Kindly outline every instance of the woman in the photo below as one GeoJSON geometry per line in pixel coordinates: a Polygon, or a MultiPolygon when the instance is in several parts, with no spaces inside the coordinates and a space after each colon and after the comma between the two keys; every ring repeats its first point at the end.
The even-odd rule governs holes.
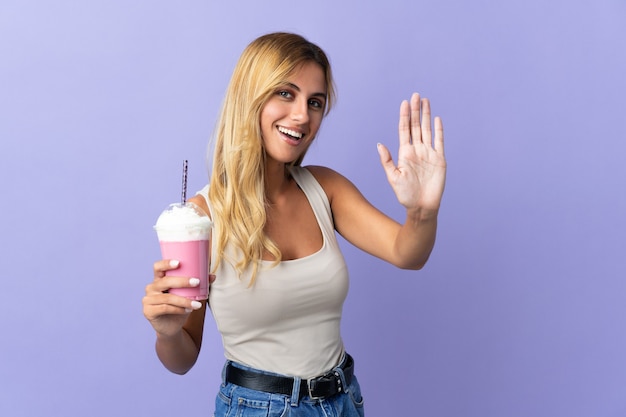
{"type": "MultiPolygon", "coordinates": [[[[441,120],[436,117],[433,141],[429,102],[415,94],[401,104],[399,127],[400,145],[397,166],[386,146],[378,144],[380,159],[390,185],[406,211],[405,224],[400,224],[373,207],[349,180],[331,169],[319,166],[301,167],[302,161],[335,97],[330,65],[324,51],[300,36],[287,33],[272,33],[256,39],[244,50],[229,84],[218,126],[210,184],[190,200],[208,212],[215,224],[210,250],[211,284],[208,304],[222,335],[226,359],[221,388],[216,400],[215,416],[252,415],[287,416],[363,416],[363,403],[351,356],[346,353],[340,334],[341,313],[348,286],[347,268],[336,239],[335,232],[360,249],[403,269],[419,269],[425,264],[434,246],[438,213],[445,183],[446,164],[443,152],[443,129],[441,120]]],[[[177,260],[162,260],[154,263],[154,280],[146,288],[143,312],[156,331],[156,352],[166,369],[184,375],[194,364],[200,352],[206,304],[167,293],[170,288],[197,286],[197,278],[164,276],[166,271],[178,268],[177,260]]]]}

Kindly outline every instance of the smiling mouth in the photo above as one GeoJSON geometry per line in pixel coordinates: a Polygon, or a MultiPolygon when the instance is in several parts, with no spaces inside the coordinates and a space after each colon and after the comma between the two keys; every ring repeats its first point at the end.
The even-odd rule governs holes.
{"type": "Polygon", "coordinates": [[[300,140],[304,137],[304,133],[294,131],[283,127],[282,126],[278,126],[278,131],[286,135],[295,140],[300,140]]]}

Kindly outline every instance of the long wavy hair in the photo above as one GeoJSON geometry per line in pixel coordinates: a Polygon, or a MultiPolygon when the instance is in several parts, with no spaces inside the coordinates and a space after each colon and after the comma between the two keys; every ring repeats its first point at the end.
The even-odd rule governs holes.
{"type": "MultiPolygon", "coordinates": [[[[279,32],[264,35],[251,42],[243,52],[235,68],[226,92],[216,130],[209,198],[212,206],[217,240],[212,242],[216,247],[217,259],[211,260],[215,270],[224,259],[233,264],[240,277],[248,268],[252,268],[250,286],[254,283],[263,254],[267,251],[274,260],[272,267],[281,261],[281,252],[275,243],[265,234],[266,217],[265,174],[265,155],[260,124],[260,117],[263,107],[272,96],[303,63],[312,62],[319,64],[325,75],[327,93],[324,115],[328,114],[335,100],[335,90],[329,61],[323,50],[298,34],[279,32]],[[225,249],[228,244],[237,250],[236,259],[226,259],[225,249]]],[[[306,151],[297,159],[290,165],[300,165],[306,151]]]]}

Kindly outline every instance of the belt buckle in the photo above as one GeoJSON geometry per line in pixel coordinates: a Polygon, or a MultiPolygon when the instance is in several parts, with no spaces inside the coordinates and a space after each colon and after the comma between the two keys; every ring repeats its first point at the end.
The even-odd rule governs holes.
{"type": "Polygon", "coordinates": [[[311,378],[307,379],[307,384],[308,394],[310,398],[310,399],[315,400],[324,398],[321,396],[315,396],[313,395],[313,391],[314,387],[312,387],[312,383],[314,383],[322,377],[313,377],[315,378],[311,378]]]}
{"type": "Polygon", "coordinates": [[[316,388],[312,386],[318,381],[325,379],[335,379],[336,383],[337,391],[336,393],[341,393],[343,390],[341,379],[339,373],[335,371],[332,371],[322,376],[311,378],[307,380],[307,384],[308,394],[310,398],[314,400],[321,399],[325,398],[325,396],[314,396],[312,391],[316,388]]]}

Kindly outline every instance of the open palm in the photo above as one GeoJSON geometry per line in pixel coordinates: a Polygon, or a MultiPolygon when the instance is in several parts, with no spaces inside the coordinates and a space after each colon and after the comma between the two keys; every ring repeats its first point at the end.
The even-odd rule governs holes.
{"type": "Polygon", "coordinates": [[[431,125],[430,103],[427,98],[420,99],[419,94],[413,93],[410,102],[404,100],[400,107],[399,130],[399,148],[397,166],[394,162],[390,152],[386,146],[379,144],[379,156],[388,180],[400,203],[408,209],[416,209],[439,210],[445,184],[446,168],[443,139],[443,124],[439,117],[434,118],[434,140],[431,125]]]}

